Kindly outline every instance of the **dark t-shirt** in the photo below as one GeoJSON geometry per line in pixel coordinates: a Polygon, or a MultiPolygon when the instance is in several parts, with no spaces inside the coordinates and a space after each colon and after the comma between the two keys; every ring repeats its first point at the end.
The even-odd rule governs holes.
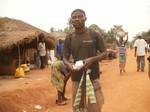
{"type": "MultiPolygon", "coordinates": [[[[74,33],[68,35],[65,40],[64,47],[64,54],[66,53],[70,55],[72,55],[74,62],[85,59],[91,57],[96,56],[98,51],[100,52],[104,52],[106,50],[105,47],[102,37],[96,32],[92,30],[88,29],[85,32],[78,34],[74,32],[74,33]]],[[[99,78],[99,66],[98,62],[93,63],[89,68],[90,69],[91,69],[90,79],[93,80],[99,78]]],[[[78,73],[74,74],[72,74],[72,80],[75,81],[80,81],[81,77],[83,73],[83,71],[79,71],[78,73]]]]}

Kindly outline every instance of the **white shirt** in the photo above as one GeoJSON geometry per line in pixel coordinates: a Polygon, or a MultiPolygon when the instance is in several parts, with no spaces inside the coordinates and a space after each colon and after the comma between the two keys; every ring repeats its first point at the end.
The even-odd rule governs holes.
{"type": "Polygon", "coordinates": [[[134,44],[134,47],[137,47],[136,55],[139,56],[144,56],[146,51],[145,52],[145,48],[147,48],[147,44],[145,40],[143,39],[137,39],[134,44]]]}
{"type": "Polygon", "coordinates": [[[40,56],[46,56],[46,48],[45,43],[40,42],[38,46],[38,48],[40,56]]]}

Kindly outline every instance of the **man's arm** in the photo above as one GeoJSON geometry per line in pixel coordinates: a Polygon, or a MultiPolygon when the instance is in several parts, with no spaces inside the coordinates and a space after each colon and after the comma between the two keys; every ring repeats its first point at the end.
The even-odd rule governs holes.
{"type": "Polygon", "coordinates": [[[128,41],[128,32],[126,32],[126,35],[127,37],[125,41],[125,45],[128,41]]]}
{"type": "Polygon", "coordinates": [[[137,48],[137,40],[135,40],[134,45],[133,45],[135,49],[134,55],[136,58],[137,48]]]}
{"type": "Polygon", "coordinates": [[[135,51],[134,55],[136,58],[137,47],[135,47],[135,51]]]}
{"type": "Polygon", "coordinates": [[[67,54],[64,54],[63,58],[64,56],[63,60],[65,65],[66,65],[68,69],[72,71],[73,69],[72,63],[70,63],[69,59],[70,55],[66,53],[67,54]]]}
{"type": "Polygon", "coordinates": [[[117,39],[118,38],[120,37],[116,37],[118,36],[116,34],[115,40],[118,47],[119,45],[119,43],[117,39]]]}
{"type": "Polygon", "coordinates": [[[95,36],[94,36],[96,40],[96,43],[93,44],[96,44],[96,50],[99,51],[98,55],[82,60],[84,61],[84,68],[88,68],[89,66],[95,62],[96,62],[100,61],[109,55],[109,53],[110,52],[106,51],[106,47],[103,39],[98,33],[95,33],[95,36]]]}
{"type": "Polygon", "coordinates": [[[66,65],[68,69],[72,71],[73,69],[72,63],[69,61],[71,53],[71,48],[70,50],[71,44],[71,36],[70,38],[68,34],[64,42],[64,46],[63,57],[64,64],[66,65]]]}
{"type": "Polygon", "coordinates": [[[145,52],[147,55],[148,50],[146,46],[145,48],[145,52]]]}
{"type": "Polygon", "coordinates": [[[145,51],[146,55],[148,51],[148,45],[146,41],[145,42],[145,51]]]}
{"type": "Polygon", "coordinates": [[[106,57],[108,57],[109,53],[112,53],[108,51],[104,51],[106,52],[101,53],[97,56],[91,57],[84,60],[83,59],[84,64],[83,68],[84,67],[86,70],[92,63],[100,61],[106,57]]]}

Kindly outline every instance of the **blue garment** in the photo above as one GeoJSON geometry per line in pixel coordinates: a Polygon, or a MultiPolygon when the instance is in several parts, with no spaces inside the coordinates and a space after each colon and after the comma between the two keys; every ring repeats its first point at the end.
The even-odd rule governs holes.
{"type": "Polygon", "coordinates": [[[119,50],[119,54],[122,55],[123,53],[123,56],[126,52],[126,50],[125,46],[120,46],[118,48],[119,50]]]}
{"type": "Polygon", "coordinates": [[[61,57],[63,56],[63,52],[64,44],[62,43],[58,43],[57,46],[56,50],[58,51],[56,51],[58,56],[61,57]]]}

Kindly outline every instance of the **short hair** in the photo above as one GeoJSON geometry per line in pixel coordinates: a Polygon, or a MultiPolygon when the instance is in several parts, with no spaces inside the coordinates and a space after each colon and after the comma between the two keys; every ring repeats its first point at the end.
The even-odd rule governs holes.
{"type": "Polygon", "coordinates": [[[39,40],[40,42],[45,36],[43,35],[45,34],[41,32],[41,34],[40,32],[38,36],[39,40]]]}
{"type": "Polygon", "coordinates": [[[78,12],[76,11],[82,12],[86,17],[85,11],[81,9],[76,9],[72,11],[71,15],[72,17],[73,13],[78,12]]]}
{"type": "Polygon", "coordinates": [[[138,38],[142,38],[142,36],[138,36],[138,38]]]}

